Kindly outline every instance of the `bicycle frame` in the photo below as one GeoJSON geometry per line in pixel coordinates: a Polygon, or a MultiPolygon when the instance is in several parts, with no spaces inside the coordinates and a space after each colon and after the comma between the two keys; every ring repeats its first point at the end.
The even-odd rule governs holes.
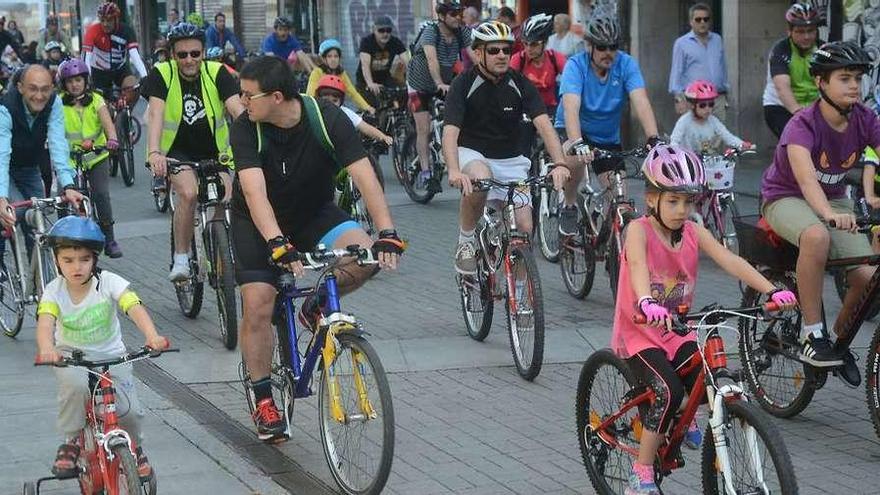
{"type": "MultiPolygon", "coordinates": [[[[42,245],[46,232],[46,217],[43,210],[56,207],[58,202],[57,198],[43,199],[34,197],[28,200],[13,203],[9,206],[14,209],[21,208],[27,208],[25,215],[25,221],[31,228],[34,239],[34,243],[31,255],[31,272],[33,276],[34,286],[29,292],[26,277],[22,276],[20,281],[21,293],[25,303],[38,303],[46,284],[51,281],[44,280],[42,274],[43,259],[44,253],[54,263],[54,256],[51,250],[42,245]]],[[[24,240],[23,236],[18,236],[18,229],[13,229],[12,235],[13,239],[13,254],[19,275],[25,273],[25,258],[21,244],[24,240]]],[[[86,211],[90,211],[89,206],[86,211]]]]}

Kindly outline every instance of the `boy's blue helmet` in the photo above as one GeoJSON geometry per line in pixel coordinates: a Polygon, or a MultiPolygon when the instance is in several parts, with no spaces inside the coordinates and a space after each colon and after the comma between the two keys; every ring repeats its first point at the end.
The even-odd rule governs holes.
{"type": "Polygon", "coordinates": [[[105,242],[105,237],[100,228],[91,218],[75,216],[68,216],[62,218],[56,222],[48,232],[46,239],[50,246],[54,248],[65,247],[85,247],[95,252],[99,252],[104,248],[105,242]]]}

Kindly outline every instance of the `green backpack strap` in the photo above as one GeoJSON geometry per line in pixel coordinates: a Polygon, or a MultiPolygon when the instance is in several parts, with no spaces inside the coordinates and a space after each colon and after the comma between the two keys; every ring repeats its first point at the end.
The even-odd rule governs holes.
{"type": "MultiPolygon", "coordinates": [[[[339,166],[335,151],[335,147],[329,137],[323,117],[317,102],[313,97],[305,94],[301,94],[301,100],[308,119],[309,127],[311,131],[331,157],[337,169],[339,166]]],[[[260,123],[256,122],[257,131],[258,153],[262,152],[262,131],[260,123]]]]}

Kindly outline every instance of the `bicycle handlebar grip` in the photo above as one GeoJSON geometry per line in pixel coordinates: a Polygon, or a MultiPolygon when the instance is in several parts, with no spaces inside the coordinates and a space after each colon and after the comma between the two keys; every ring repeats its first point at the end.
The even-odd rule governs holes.
{"type": "Polygon", "coordinates": [[[642,314],[638,314],[633,316],[633,322],[636,324],[642,325],[647,324],[647,318],[642,314]]]}
{"type": "Polygon", "coordinates": [[[780,306],[777,304],[773,302],[768,302],[763,305],[764,312],[776,312],[780,310],[780,306]]]}

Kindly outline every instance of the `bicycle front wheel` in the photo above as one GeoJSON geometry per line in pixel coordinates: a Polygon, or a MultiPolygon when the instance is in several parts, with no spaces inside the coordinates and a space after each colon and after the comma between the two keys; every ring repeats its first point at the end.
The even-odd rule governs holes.
{"type": "MultiPolygon", "coordinates": [[[[179,306],[183,314],[189,318],[196,318],[200,312],[203,300],[204,283],[201,279],[200,274],[199,254],[196,245],[196,237],[199,232],[195,232],[191,242],[189,255],[190,269],[190,276],[187,280],[174,283],[175,292],[177,297],[179,306]]],[[[171,231],[171,252],[173,260],[175,242],[173,222],[173,216],[172,214],[171,231]]]]}
{"type": "Polygon", "coordinates": [[[536,207],[536,226],[538,243],[542,256],[548,261],[553,262],[557,262],[560,254],[559,223],[559,213],[562,200],[562,195],[554,189],[541,188],[536,207]]]}
{"type": "Polygon", "coordinates": [[[25,310],[25,305],[23,301],[22,278],[16,259],[13,253],[16,248],[16,244],[21,238],[20,231],[16,231],[16,235],[6,240],[6,244],[3,256],[3,266],[0,272],[0,324],[6,336],[12,338],[17,336],[22,327],[25,310]]]}
{"type": "Polygon", "coordinates": [[[622,246],[623,242],[621,234],[618,232],[608,239],[608,243],[606,251],[605,266],[614,300],[616,300],[619,280],[620,262],[620,251],[618,242],[622,246]]]}
{"type": "Polygon", "coordinates": [[[119,165],[124,184],[128,187],[130,187],[135,183],[134,155],[133,146],[130,140],[130,136],[128,132],[129,124],[128,122],[124,121],[123,126],[125,133],[121,135],[125,141],[122,145],[119,152],[119,165]]]}
{"type": "MultiPolygon", "coordinates": [[[[46,246],[40,247],[40,259],[39,272],[34,272],[35,292],[37,299],[41,298],[46,286],[58,276],[57,266],[55,263],[53,250],[46,246]]],[[[36,262],[36,256],[34,256],[32,261],[36,262]]],[[[37,269],[35,262],[32,266],[37,269]]]]}
{"type": "Polygon", "coordinates": [[[111,468],[115,466],[118,470],[116,477],[117,484],[116,493],[123,495],[138,495],[142,493],[140,479],[138,474],[137,463],[135,457],[129,449],[127,445],[118,445],[110,448],[116,462],[111,463],[111,468]]]}
{"type": "Polygon", "coordinates": [[[136,146],[141,138],[142,132],[142,125],[140,121],[136,116],[132,114],[130,119],[131,125],[129,134],[130,136],[130,142],[132,147],[136,146]]]}
{"type": "Polygon", "coordinates": [[[413,134],[408,137],[404,147],[404,153],[405,161],[402,161],[399,175],[402,180],[402,184],[408,196],[415,202],[421,204],[426,204],[431,201],[435,194],[428,187],[427,182],[423,183],[419,179],[421,171],[420,160],[416,148],[416,136],[413,134]]]}
{"type": "Polygon", "coordinates": [[[384,487],[390,472],[393,456],[395,439],[394,416],[391,392],[384,369],[373,347],[362,337],[346,333],[340,333],[336,335],[337,347],[335,361],[328,365],[324,362],[323,377],[320,384],[319,407],[321,437],[325,456],[333,478],[345,494],[371,495],[380,493],[384,487]],[[338,402],[340,417],[334,416],[332,394],[334,389],[338,402]]]}
{"type": "Polygon", "coordinates": [[[544,316],[542,291],[539,273],[533,255],[526,244],[525,246],[510,247],[506,269],[507,285],[506,304],[508,328],[512,353],[517,370],[521,377],[527,380],[533,380],[540,372],[543,360],[544,342],[544,316]]]}
{"type": "MultiPolygon", "coordinates": [[[[764,410],[777,417],[787,418],[795,416],[805,409],[811,401],[817,387],[817,373],[814,368],[798,360],[800,350],[799,337],[801,326],[800,312],[780,314],[777,318],[766,321],[760,319],[740,318],[739,325],[739,350],[745,373],[753,398],[764,410]]],[[[749,287],[743,295],[742,306],[747,307],[757,306],[767,302],[767,297],[749,287]]],[[[772,283],[796,290],[792,280],[772,274],[765,274],[772,283]]]]}
{"type": "Polygon", "coordinates": [[[237,304],[235,290],[236,285],[234,275],[234,268],[228,228],[223,222],[210,222],[213,241],[212,245],[213,251],[212,257],[220,327],[221,338],[225,347],[229,350],[235,350],[238,339],[237,326],[237,304]]]}
{"type": "Polygon", "coordinates": [[[866,366],[866,398],[871,419],[877,436],[880,437],[880,326],[875,331],[869,349],[866,366]]]}
{"type": "Polygon", "coordinates": [[[638,450],[642,428],[638,408],[632,408],[622,415],[609,427],[602,430],[603,440],[597,431],[602,422],[620,411],[624,396],[638,383],[634,374],[622,359],[609,349],[602,349],[593,353],[583,365],[578,382],[576,400],[576,423],[578,439],[583,462],[596,493],[622,495],[627,486],[633,458],[626,452],[614,445],[621,445],[638,450]]]}
{"type": "Polygon", "coordinates": [[[492,293],[488,276],[479,264],[476,275],[457,275],[456,279],[458,285],[463,316],[465,321],[465,326],[469,336],[474,340],[483,341],[489,334],[491,327],[494,309],[492,293]]]}
{"type": "Polygon", "coordinates": [[[586,235],[584,227],[580,227],[577,236],[565,236],[560,239],[559,256],[559,263],[563,281],[566,288],[571,295],[578,299],[583,299],[589,294],[592,288],[595,276],[595,267],[596,263],[594,247],[586,235]]]}
{"type": "Polygon", "coordinates": [[[707,426],[702,445],[702,460],[701,464],[703,493],[711,495],[722,495],[729,493],[724,486],[729,482],[737,493],[767,493],[787,495],[793,495],[798,493],[795,474],[789,454],[780,433],[764,413],[751,404],[741,400],[726,403],[726,419],[722,427],[727,456],[729,461],[729,472],[722,473],[716,445],[723,440],[715,438],[711,425],[707,426]]]}

